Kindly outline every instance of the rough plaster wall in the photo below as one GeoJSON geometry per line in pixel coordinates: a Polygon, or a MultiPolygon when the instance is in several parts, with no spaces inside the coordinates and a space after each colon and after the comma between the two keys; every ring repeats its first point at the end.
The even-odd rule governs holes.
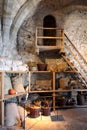
{"type": "MultiPolygon", "coordinates": [[[[3,21],[3,43],[1,38],[0,40],[1,44],[0,45],[2,52],[0,56],[1,56],[0,59],[0,69],[3,70],[3,69],[6,70],[13,68],[11,69],[16,69],[20,68],[25,70],[27,70],[27,66],[26,66],[23,61],[21,64],[19,63],[20,61],[21,59],[17,52],[16,44],[16,40],[15,42],[12,40],[16,39],[14,38],[17,33],[12,33],[12,31],[17,32],[21,23],[22,23],[24,18],[25,18],[28,13],[30,13],[30,15],[34,13],[35,7],[40,0],[34,1],[36,0],[20,0],[22,1],[16,0],[5,0],[4,3],[3,21]],[[12,36],[11,34],[13,34],[13,38],[12,36]],[[17,61],[19,60],[19,62],[17,61]],[[15,64],[16,63],[18,64],[15,64]],[[21,67],[18,67],[19,66],[21,67]]],[[[0,33],[1,35],[1,31],[0,33]]]]}
{"type": "Polygon", "coordinates": [[[10,42],[10,38],[11,38],[9,34],[10,34],[10,29],[13,22],[17,13],[21,7],[25,2],[27,0],[19,0],[21,1],[17,0],[4,0],[4,4],[3,15],[3,44],[4,48],[3,49],[3,53],[1,53],[1,56],[11,58],[12,60],[13,56],[13,55],[17,55],[16,47],[15,47],[13,43],[13,46],[11,40],[10,42]],[[9,50],[10,47],[10,52],[9,50]]]}
{"type": "Polygon", "coordinates": [[[1,18],[0,21],[0,56],[2,53],[2,47],[3,49],[2,41],[2,37],[1,24],[1,18]]]}
{"type": "Polygon", "coordinates": [[[12,25],[10,29],[10,41],[12,45],[11,53],[12,53],[13,58],[17,59],[21,59],[21,58],[17,53],[16,45],[17,45],[16,39],[17,35],[17,33],[21,25],[25,19],[27,15],[30,17],[34,14],[36,8],[38,3],[40,0],[34,1],[36,0],[29,0],[27,1],[26,1],[24,5],[20,8],[16,15],[14,20],[13,21],[12,25]]]}
{"type": "Polygon", "coordinates": [[[2,38],[2,27],[1,23],[2,19],[2,5],[3,1],[1,0],[0,1],[0,55],[1,55],[3,50],[2,47],[3,49],[2,38]]]}
{"type": "Polygon", "coordinates": [[[87,11],[85,11],[77,10],[72,12],[68,14],[67,13],[64,19],[65,20],[64,25],[65,32],[71,40],[75,45],[80,52],[84,57],[87,61],[87,11]]]}
{"type": "Polygon", "coordinates": [[[60,11],[58,12],[54,11],[57,9],[57,6],[53,6],[56,4],[52,2],[50,2],[50,4],[45,2],[41,2],[38,6],[36,11],[33,16],[28,18],[28,17],[25,19],[19,30],[17,37],[17,46],[19,54],[20,55],[21,55],[23,61],[26,62],[32,60],[32,61],[39,60],[38,56],[36,54],[35,41],[35,37],[36,27],[41,26],[43,26],[43,20],[45,16],[50,14],[54,16],[56,20],[56,24],[58,28],[62,28],[63,23],[62,20],[63,22],[61,15],[62,17],[62,13],[60,11]]]}
{"type": "MultiPolygon", "coordinates": [[[[0,56],[8,57],[9,58],[13,59],[17,58],[17,59],[21,56],[18,56],[16,49],[16,42],[17,41],[13,42],[12,35],[11,36],[12,32],[13,28],[15,33],[16,32],[17,32],[18,27],[19,28],[18,26],[20,26],[20,24],[23,20],[25,16],[26,18],[26,14],[29,13],[30,7],[32,7],[33,8],[31,12],[33,13],[33,9],[35,9],[33,5],[34,5],[39,2],[39,0],[35,1],[36,0],[27,0],[29,1],[25,0],[4,0],[3,16],[3,44],[4,48],[0,48],[3,49],[3,54],[2,52],[0,56]],[[20,16],[20,20],[17,21],[17,20],[20,16]],[[21,16],[21,14],[24,10],[24,12],[21,16]],[[24,8],[21,7],[25,6],[24,7],[24,8]],[[9,50],[10,47],[10,52],[9,50]],[[17,26],[16,24],[17,22],[17,26]]],[[[13,36],[14,37],[15,37],[14,33],[13,36]]],[[[0,41],[1,43],[1,38],[0,41]]],[[[1,31],[0,33],[1,35],[1,31]]],[[[2,8],[2,5],[1,6],[2,8]]]]}
{"type": "MultiPolygon", "coordinates": [[[[25,19],[24,15],[25,17],[27,13],[28,15],[28,16],[33,12],[34,14],[34,10],[36,7],[38,5],[37,9],[38,7],[39,9],[38,8],[38,13],[40,12],[44,14],[45,16],[45,13],[49,13],[49,11],[52,12],[58,8],[61,8],[59,7],[63,4],[64,5],[69,3],[69,4],[74,0],[68,0],[68,3],[67,0],[63,0],[61,3],[60,0],[56,0],[52,1],[48,0],[39,0],[35,1],[35,0],[30,1],[32,0],[27,0],[26,3],[27,3],[25,7],[27,8],[20,8],[19,12],[18,10],[18,15],[16,15],[15,20],[14,20],[10,30],[10,34],[11,34],[10,36],[11,40],[10,38],[12,45],[14,45],[13,49],[15,50],[12,50],[11,55],[14,51],[14,57],[17,57],[16,53],[15,55],[16,51],[16,46],[15,48],[16,42],[16,38],[17,32],[21,24],[24,20],[25,19]],[[39,2],[40,2],[39,6],[38,4],[39,2]],[[43,7],[46,6],[46,8],[43,7]],[[32,10],[31,8],[32,6],[32,10]]],[[[17,6],[16,9],[14,5],[14,11],[15,13],[18,7],[17,4],[17,1],[19,4],[19,1],[17,0],[15,0],[16,4],[13,4],[17,6]]],[[[39,15],[38,15],[36,20],[39,20],[39,16],[38,18],[39,15]]],[[[23,7],[22,5],[21,7],[23,7]]]]}
{"type": "Polygon", "coordinates": [[[17,49],[19,53],[19,55],[21,55],[22,60],[26,62],[27,62],[27,60],[31,61],[32,59],[34,61],[36,59],[35,48],[35,26],[34,22],[32,18],[28,18],[30,19],[25,20],[20,29],[18,33],[17,42],[17,49]]]}
{"type": "Polygon", "coordinates": [[[27,59],[28,56],[30,55],[35,57],[35,59],[32,60],[35,60],[36,58],[35,51],[35,30],[36,26],[42,26],[43,24],[43,20],[44,16],[49,15],[47,14],[52,14],[56,19],[57,27],[62,28],[64,28],[65,32],[71,40],[76,46],[80,52],[81,52],[85,59],[87,59],[87,40],[86,42],[87,36],[87,11],[76,10],[69,13],[63,14],[62,13],[62,12],[50,10],[46,12],[46,8],[45,10],[44,8],[45,12],[42,10],[43,11],[39,11],[37,10],[34,16],[30,18],[26,18],[20,29],[20,31],[18,33],[18,39],[17,37],[18,47],[17,45],[19,53],[22,57],[23,62],[24,60],[26,61],[31,59],[31,57],[27,59]]]}
{"type": "MultiPolygon", "coordinates": [[[[60,9],[61,6],[64,7],[66,2],[66,5],[69,5],[73,0],[66,1],[64,0],[65,3],[56,3],[56,0],[55,1],[55,2],[48,0],[36,0],[38,1],[32,0],[34,1],[28,0],[26,6],[22,8],[26,1],[27,0],[5,0],[5,4],[4,11],[5,9],[4,18],[4,32],[3,30],[4,37],[4,41],[2,45],[2,40],[0,39],[1,44],[0,45],[2,51],[3,49],[3,53],[1,53],[1,56],[4,56],[10,58],[21,60],[24,62],[31,59],[36,60],[34,59],[38,60],[38,58],[35,52],[35,46],[34,48],[35,42],[35,27],[38,26],[42,26],[44,16],[51,14],[56,18],[57,26],[59,28],[63,28],[64,26],[65,31],[72,41],[74,40],[77,47],[81,48],[81,51],[84,47],[86,51],[82,52],[85,57],[85,54],[87,58],[87,54],[85,46],[87,46],[85,40],[86,34],[86,30],[83,29],[85,23],[85,26],[86,28],[86,22],[87,18],[85,16],[86,11],[82,11],[81,14],[78,10],[70,13],[65,14],[65,16],[63,15],[63,11],[61,10],[60,9]],[[75,32],[77,34],[78,28],[80,28],[79,34],[79,38],[78,36],[75,38],[74,35],[75,32]],[[36,3],[38,6],[36,12],[33,12],[36,10],[34,10],[36,3]],[[77,43],[79,42],[79,39],[80,37],[83,43],[84,40],[84,44],[80,42],[81,44],[77,43]],[[32,14],[35,14],[32,16],[29,11],[31,6],[33,6],[31,9],[32,14]],[[25,17],[28,13],[28,17],[26,19],[25,17]],[[81,26],[79,27],[78,22],[79,22],[81,26]],[[82,22],[84,23],[84,24],[82,25],[81,21],[82,22]],[[17,35],[17,30],[18,32],[18,38],[17,35]],[[25,9],[25,13],[23,12],[25,9]],[[68,25],[72,25],[72,27],[70,26],[68,25]],[[73,34],[73,29],[74,31],[74,33],[73,34]],[[37,4],[38,2],[39,4],[39,5],[37,4]],[[81,18],[84,17],[84,19],[81,18]],[[75,20],[75,21],[73,20],[74,18],[75,20]],[[82,39],[81,37],[82,34],[82,39]],[[69,1],[70,3],[68,3],[69,1]],[[29,7],[28,5],[29,3],[29,7]],[[25,7],[27,7],[26,9],[25,7]],[[75,17],[74,15],[75,13],[75,17]],[[22,23],[22,25],[20,24],[22,23]],[[21,27],[19,26],[21,25],[21,27]],[[12,32],[13,30],[13,34],[12,32]],[[17,40],[16,38],[17,36],[17,40]],[[76,38],[78,37],[78,39],[76,38]],[[19,52],[19,56],[18,54],[19,52]],[[15,11],[12,11],[13,10],[15,11]],[[20,27],[20,30],[19,28],[20,27]]],[[[0,33],[1,35],[1,31],[0,33]]]]}

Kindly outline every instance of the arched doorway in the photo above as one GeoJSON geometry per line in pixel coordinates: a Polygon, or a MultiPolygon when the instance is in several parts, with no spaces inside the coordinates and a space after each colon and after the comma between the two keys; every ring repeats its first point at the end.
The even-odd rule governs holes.
{"type": "MultiPolygon", "coordinates": [[[[46,28],[56,28],[56,22],[55,18],[51,15],[48,15],[44,17],[43,23],[43,27],[46,28]]],[[[56,35],[56,30],[54,29],[44,29],[43,32],[43,36],[49,36],[52,37],[50,36],[55,37],[56,35]]],[[[43,39],[43,43],[44,45],[48,45],[55,46],[56,44],[56,39],[43,39]]]]}

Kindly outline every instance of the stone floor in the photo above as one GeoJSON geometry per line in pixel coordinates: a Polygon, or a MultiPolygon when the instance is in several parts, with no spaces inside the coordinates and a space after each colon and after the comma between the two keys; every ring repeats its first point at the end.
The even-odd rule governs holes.
{"type": "Polygon", "coordinates": [[[50,116],[40,116],[39,118],[33,119],[28,118],[26,121],[26,130],[87,130],[87,108],[78,108],[73,109],[64,109],[53,112],[52,111],[50,116]]]}
{"type": "MultiPolygon", "coordinates": [[[[40,116],[37,118],[28,118],[28,117],[26,118],[25,129],[20,129],[16,127],[15,129],[15,127],[11,130],[87,130],[87,108],[76,108],[72,109],[63,109],[53,112],[52,111],[50,116],[40,116]]],[[[9,130],[11,129],[6,129],[9,130]]],[[[0,130],[2,130],[1,128],[0,130]]]]}

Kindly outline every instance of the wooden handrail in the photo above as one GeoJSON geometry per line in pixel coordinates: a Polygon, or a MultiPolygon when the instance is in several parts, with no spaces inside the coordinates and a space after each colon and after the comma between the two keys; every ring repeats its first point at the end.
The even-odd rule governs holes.
{"type": "Polygon", "coordinates": [[[82,65],[80,61],[76,55],[75,57],[75,55],[71,49],[70,48],[70,47],[65,44],[65,46],[71,53],[77,61],[82,69],[85,71],[86,71],[84,67],[82,65]]]}
{"type": "Polygon", "coordinates": [[[75,67],[74,69],[71,63],[66,57],[67,56],[62,55],[63,58],[71,68],[74,72],[76,72],[75,67]]]}
{"type": "Polygon", "coordinates": [[[37,36],[37,38],[42,39],[63,39],[63,37],[59,37],[55,36],[56,37],[50,36],[37,36]]]}
{"type": "Polygon", "coordinates": [[[60,31],[65,29],[54,28],[42,27],[38,27],[35,29],[39,30],[37,29],[42,29],[42,30],[46,29],[50,29],[53,30],[51,29],[56,30],[60,30],[60,31]]]}
{"type": "Polygon", "coordinates": [[[62,55],[63,58],[72,69],[72,70],[78,74],[80,76],[81,76],[80,78],[83,82],[84,80],[84,82],[85,87],[87,85],[86,80],[82,78],[82,76],[82,74],[77,72],[79,71],[77,70],[74,68],[73,69],[71,62],[65,57],[67,56],[62,55]]]}
{"type": "MultiPolygon", "coordinates": [[[[46,39],[55,39],[56,40],[56,45],[53,46],[51,46],[51,48],[50,48],[50,46],[49,47],[50,50],[52,48],[52,49],[61,49],[63,53],[64,52],[64,29],[59,29],[60,28],[36,27],[36,41],[35,41],[35,44],[38,50],[37,52],[39,52],[42,47],[41,46],[43,46],[44,47],[44,49],[48,49],[47,45],[46,45],[46,48],[45,48],[45,45],[43,46],[43,43],[42,44],[41,46],[39,45],[39,41],[41,45],[41,42],[43,42],[43,39],[47,40],[46,39]],[[47,29],[47,30],[56,30],[56,35],[55,36],[46,35],[46,36],[43,35],[43,30],[47,29]],[[59,45],[57,45],[59,43],[57,42],[58,40],[61,40],[59,41],[61,43],[61,45],[60,44],[59,45]],[[52,47],[53,47],[53,48],[52,47]]],[[[50,44],[49,44],[50,45],[50,44]]],[[[42,50],[41,50],[42,51],[42,50]]]]}
{"type": "Polygon", "coordinates": [[[82,59],[83,59],[83,60],[86,64],[87,62],[85,59],[75,46],[65,33],[64,34],[65,36],[74,48],[82,59]]]}

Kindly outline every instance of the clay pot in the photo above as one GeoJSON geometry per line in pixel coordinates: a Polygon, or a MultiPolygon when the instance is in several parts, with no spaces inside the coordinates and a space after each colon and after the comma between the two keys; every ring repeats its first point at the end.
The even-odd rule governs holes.
{"type": "Polygon", "coordinates": [[[8,93],[11,95],[17,94],[15,93],[17,92],[13,89],[9,89],[8,93]]]}
{"type": "Polygon", "coordinates": [[[46,71],[47,69],[47,64],[37,64],[38,70],[41,71],[46,71]]]}

